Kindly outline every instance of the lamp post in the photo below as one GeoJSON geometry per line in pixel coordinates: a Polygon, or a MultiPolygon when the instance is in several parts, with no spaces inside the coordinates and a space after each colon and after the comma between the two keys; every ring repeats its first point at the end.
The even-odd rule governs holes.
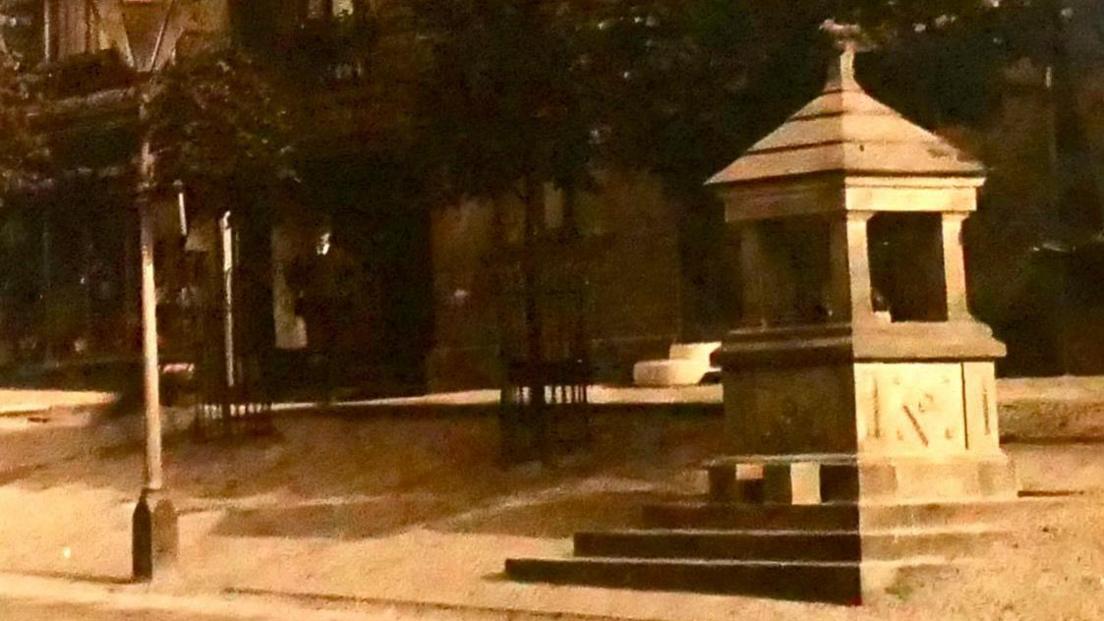
{"type": "MultiPolygon", "coordinates": [[[[178,549],[178,532],[176,511],[164,488],[162,457],[162,440],[158,353],[154,259],[155,235],[155,207],[149,180],[152,174],[152,155],[149,143],[144,142],[141,161],[142,185],[137,197],[140,230],[141,284],[141,304],[144,382],[145,424],[145,455],[144,484],[133,517],[132,544],[133,575],[135,580],[148,581],[171,574],[175,568],[178,549]]],[[[140,114],[145,117],[145,106],[143,101],[140,114]]]]}

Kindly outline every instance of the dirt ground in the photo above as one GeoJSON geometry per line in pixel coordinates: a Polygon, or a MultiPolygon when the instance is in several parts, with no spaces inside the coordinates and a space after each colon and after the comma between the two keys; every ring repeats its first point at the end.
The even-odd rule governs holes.
{"type": "MultiPolygon", "coordinates": [[[[901,583],[879,603],[859,609],[756,599],[513,584],[500,575],[506,556],[568,554],[573,531],[636,525],[641,503],[695,490],[691,465],[719,451],[720,416],[639,410],[604,414],[596,421],[597,439],[592,455],[549,469],[531,467],[503,470],[497,467],[494,417],[471,415],[345,417],[290,415],[277,419],[278,435],[241,444],[197,444],[183,438],[167,442],[166,481],[181,513],[182,561],[186,570],[180,592],[315,595],[563,612],[641,619],[696,620],[750,618],[807,619],[1102,619],[1104,614],[1104,449],[1094,438],[1104,438],[1104,418],[1089,397],[1063,427],[1060,442],[1049,443],[1045,410],[1030,411],[1034,395],[1016,395],[1001,410],[1026,442],[1006,446],[1017,465],[1026,497],[1006,518],[1014,531],[976,566],[952,568],[901,583]]],[[[142,481],[140,427],[131,416],[88,427],[62,416],[40,423],[7,419],[0,431],[0,570],[111,583],[128,576],[130,512],[142,481]]]]}

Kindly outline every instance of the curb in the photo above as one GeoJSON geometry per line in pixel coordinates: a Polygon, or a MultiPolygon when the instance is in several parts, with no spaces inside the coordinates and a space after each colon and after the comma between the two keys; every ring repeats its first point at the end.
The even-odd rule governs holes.
{"type": "Polygon", "coordinates": [[[385,619],[392,621],[407,619],[431,619],[438,621],[541,621],[554,619],[558,621],[663,621],[655,617],[616,616],[423,601],[365,597],[319,593],[289,592],[250,588],[227,588],[220,591],[178,592],[167,585],[161,588],[119,579],[88,576],[39,575],[15,572],[0,572],[0,601],[64,605],[102,612],[106,611],[180,614],[191,613],[200,618],[211,616],[248,619],[252,621],[294,619],[298,621],[325,620],[385,619]]]}
{"type": "Polygon", "coordinates": [[[260,597],[316,606],[338,605],[342,609],[371,614],[397,615],[399,619],[406,617],[421,619],[431,618],[435,621],[531,621],[553,619],[560,621],[664,621],[657,617],[642,617],[618,616],[560,611],[545,611],[521,608],[488,606],[425,601],[365,597],[317,593],[272,591],[252,588],[229,588],[222,591],[226,594],[260,597]]]}

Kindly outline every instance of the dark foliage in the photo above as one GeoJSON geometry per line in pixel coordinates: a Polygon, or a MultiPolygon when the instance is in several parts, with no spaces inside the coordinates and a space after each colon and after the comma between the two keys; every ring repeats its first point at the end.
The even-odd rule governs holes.
{"type": "Polygon", "coordinates": [[[157,74],[150,83],[146,95],[145,128],[154,158],[152,181],[158,186],[167,186],[178,180],[194,187],[214,187],[222,185],[262,185],[295,178],[294,156],[295,133],[294,109],[286,94],[263,65],[243,52],[233,49],[207,52],[188,58],[157,74]]]}
{"type": "Polygon", "coordinates": [[[0,45],[0,194],[25,188],[43,179],[49,172],[50,153],[45,136],[34,127],[35,116],[42,111],[43,100],[34,75],[27,71],[13,54],[9,53],[6,47],[0,45]]]}
{"type": "Polygon", "coordinates": [[[573,57],[564,13],[558,3],[509,0],[458,0],[447,2],[420,2],[415,5],[419,31],[432,47],[431,59],[422,75],[418,109],[426,154],[438,188],[450,194],[488,197],[511,191],[523,195],[546,182],[568,184],[583,176],[589,160],[590,125],[582,98],[583,86],[572,73],[573,57]]]}

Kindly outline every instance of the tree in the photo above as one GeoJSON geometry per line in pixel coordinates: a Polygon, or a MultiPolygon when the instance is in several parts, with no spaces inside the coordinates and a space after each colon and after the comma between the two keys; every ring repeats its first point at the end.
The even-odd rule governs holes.
{"type": "Polygon", "coordinates": [[[182,183],[190,197],[189,220],[225,222],[235,234],[231,240],[222,235],[221,264],[208,262],[210,273],[204,284],[219,296],[203,296],[212,309],[219,309],[201,324],[203,352],[199,362],[204,386],[220,388],[222,394],[205,396],[221,400],[224,418],[229,416],[228,405],[241,390],[250,390],[264,372],[266,355],[273,342],[271,314],[271,227],[278,216],[276,192],[283,183],[295,179],[295,140],[294,111],[285,88],[279,84],[270,67],[264,67],[239,48],[203,49],[152,75],[143,88],[140,115],[142,141],[139,176],[146,192],[163,192],[182,183]],[[244,315],[249,321],[234,321],[244,315]]]}
{"type": "MultiPolygon", "coordinates": [[[[834,0],[733,2],[729,0],[458,0],[421,6],[419,28],[433,49],[418,117],[424,119],[434,184],[456,195],[491,196],[509,191],[527,199],[526,187],[582,182],[591,163],[657,174],[684,207],[679,216],[688,220],[719,212],[701,183],[818,92],[832,48],[820,27],[827,19],[861,24],[874,46],[859,59],[859,74],[867,90],[914,121],[936,131],[993,164],[983,210],[968,226],[978,311],[994,321],[1007,309],[1032,247],[1057,235],[1095,233],[1090,214],[1100,210],[1099,160],[1086,170],[1084,152],[1101,143],[1082,109],[1091,68],[1073,40],[1078,31],[1103,32],[1100,4],[1085,0],[937,0],[929,2],[834,0]],[[1025,60],[1035,67],[1049,69],[1056,156],[1022,150],[1011,154],[1003,132],[1010,66],[1025,60]]],[[[526,247],[535,237],[538,201],[526,200],[526,247]]],[[[528,252],[528,282],[532,282],[538,255],[528,252]]],[[[532,310],[528,326],[535,336],[540,319],[532,310]]],[[[1035,134],[1031,127],[1019,127],[1016,134],[1035,134]]]]}
{"type": "Polygon", "coordinates": [[[5,44],[4,38],[0,35],[0,195],[25,187],[44,178],[48,171],[50,151],[44,134],[35,128],[33,123],[36,113],[40,113],[44,102],[34,75],[27,71],[19,59],[5,44]]]}
{"type": "Polygon", "coordinates": [[[36,124],[45,108],[40,77],[31,71],[21,52],[25,28],[13,28],[14,24],[22,27],[26,7],[10,1],[0,2],[0,212],[0,276],[0,314],[4,314],[2,339],[15,343],[27,338],[31,323],[45,316],[36,297],[40,283],[37,261],[28,261],[25,245],[31,234],[26,218],[9,208],[14,196],[28,193],[49,180],[52,161],[51,152],[45,135],[36,124]]]}
{"type": "Polygon", "coordinates": [[[604,157],[656,172],[681,191],[694,191],[705,178],[807,101],[822,86],[824,68],[834,51],[822,27],[826,20],[861,24],[875,50],[862,59],[860,70],[874,93],[928,127],[963,121],[977,126],[990,117],[1004,65],[1023,56],[1040,57],[1050,53],[1047,12],[1028,0],[941,0],[934,2],[889,2],[885,0],[837,0],[733,2],[726,0],[645,0],[565,3],[590,7],[579,12],[574,33],[575,77],[588,85],[587,97],[604,138],[604,157]]]}
{"type": "Polygon", "coordinates": [[[294,108],[270,68],[264,66],[239,48],[204,51],[180,61],[153,76],[145,92],[144,131],[153,160],[150,183],[163,189],[178,181],[203,190],[240,189],[247,192],[295,178],[295,143],[294,108]]]}
{"type": "MultiPolygon", "coordinates": [[[[1100,4],[1075,0],[942,0],[934,2],[888,2],[881,0],[731,2],[727,0],[642,0],[625,2],[594,2],[576,30],[577,79],[589,85],[586,98],[603,139],[599,153],[604,159],[659,175],[685,208],[680,213],[701,248],[700,233],[718,230],[707,221],[720,211],[700,183],[817,93],[831,49],[819,26],[828,18],[861,24],[874,46],[859,58],[859,77],[871,93],[913,120],[968,148],[991,164],[990,182],[983,197],[987,206],[968,226],[976,307],[985,318],[1000,323],[1003,314],[1022,314],[1012,300],[1033,247],[1054,236],[1086,238],[1098,230],[1092,223],[1101,208],[1091,172],[1085,170],[1087,146],[1104,139],[1089,134],[1084,94],[1092,72],[1085,45],[1077,43],[1078,29],[1103,31],[1100,4]],[[1009,150],[1001,104],[1008,90],[1005,71],[1025,58],[1036,67],[1050,68],[1055,154],[1009,150]]],[[[1048,134],[1046,117],[1040,117],[1037,131],[1021,126],[1016,133],[1048,134]]]]}
{"type": "Polygon", "coordinates": [[[491,197],[514,193],[526,207],[523,265],[529,360],[540,361],[540,318],[534,295],[540,265],[536,246],[541,215],[541,190],[547,183],[563,187],[586,182],[588,167],[596,163],[656,173],[685,202],[703,209],[714,209],[701,182],[817,93],[832,47],[821,27],[828,19],[861,24],[878,47],[860,66],[874,93],[928,127],[959,123],[977,126],[991,119],[1004,65],[1011,59],[1048,53],[1042,11],[1029,0],[939,0],[935,2],[888,2],[884,0],[838,0],[734,2],[727,0],[455,0],[417,4],[419,32],[430,41],[432,59],[426,68],[418,117],[423,119],[433,184],[452,199],[460,196],[491,197]]]}
{"type": "MultiPolygon", "coordinates": [[[[545,380],[538,371],[545,361],[543,316],[539,301],[542,275],[539,247],[543,227],[545,187],[552,185],[562,188],[585,182],[594,144],[580,85],[571,71],[574,61],[567,34],[570,15],[560,3],[519,0],[452,0],[448,2],[425,2],[416,4],[418,31],[430,41],[431,53],[423,78],[417,117],[423,120],[428,176],[437,193],[449,203],[463,198],[494,199],[508,194],[517,197],[523,208],[523,237],[520,256],[522,314],[524,318],[524,354],[533,408],[542,416],[545,380]]],[[[547,450],[547,437],[541,437],[541,451],[547,450]]],[[[544,421],[538,421],[538,434],[544,434],[544,421]]]]}

